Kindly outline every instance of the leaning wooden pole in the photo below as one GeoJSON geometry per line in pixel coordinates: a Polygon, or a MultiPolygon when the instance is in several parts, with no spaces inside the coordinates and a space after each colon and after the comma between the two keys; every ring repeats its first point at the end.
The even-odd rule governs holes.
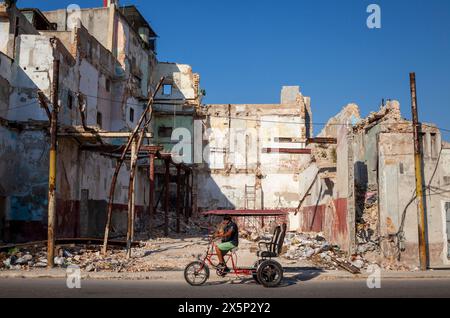
{"type": "Polygon", "coordinates": [[[414,139],[414,151],[415,165],[416,185],[418,217],[419,252],[420,267],[422,271],[426,271],[428,266],[428,261],[426,235],[426,220],[424,203],[423,182],[422,150],[420,133],[421,131],[418,115],[416,84],[416,80],[415,73],[410,73],[411,98],[412,102],[413,131],[414,139]]]}
{"type": "Polygon", "coordinates": [[[132,146],[131,165],[129,185],[128,202],[128,216],[127,239],[127,258],[131,258],[131,251],[132,241],[134,240],[135,220],[135,211],[136,207],[135,202],[135,180],[137,169],[137,164],[139,156],[140,149],[142,145],[147,126],[149,125],[152,119],[152,114],[150,114],[149,118],[144,125],[139,134],[138,139],[133,142],[132,146]]]}
{"type": "Polygon", "coordinates": [[[104,241],[102,250],[103,254],[107,253],[108,242],[111,225],[112,215],[115,193],[116,186],[119,173],[129,151],[133,141],[138,133],[147,115],[151,109],[153,105],[156,95],[161,88],[164,81],[164,77],[160,79],[153,95],[149,101],[146,108],[140,118],[137,125],[128,141],[128,142],[121,156],[118,160],[112,180],[110,189],[108,206],[107,219],[105,227],[104,241]]]}

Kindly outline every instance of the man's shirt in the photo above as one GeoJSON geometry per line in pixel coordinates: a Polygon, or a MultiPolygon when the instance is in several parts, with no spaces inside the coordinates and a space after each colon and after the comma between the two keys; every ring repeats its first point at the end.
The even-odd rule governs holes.
{"type": "Polygon", "coordinates": [[[223,243],[230,242],[235,246],[237,247],[239,244],[239,232],[238,227],[234,222],[230,222],[224,229],[224,233],[228,233],[231,229],[232,233],[231,236],[223,239],[222,241],[223,243]]]}

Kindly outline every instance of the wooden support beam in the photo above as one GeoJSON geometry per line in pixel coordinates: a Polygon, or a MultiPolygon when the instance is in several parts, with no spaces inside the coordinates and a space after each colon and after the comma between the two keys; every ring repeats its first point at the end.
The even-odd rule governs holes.
{"type": "MultiPolygon", "coordinates": [[[[117,139],[127,139],[133,136],[133,132],[67,132],[61,131],[58,133],[58,137],[67,138],[94,138],[117,139]]],[[[143,138],[149,139],[153,138],[153,134],[151,133],[145,133],[143,138]]]]}
{"type": "Polygon", "coordinates": [[[181,184],[182,183],[181,176],[181,166],[177,166],[177,197],[176,201],[177,219],[177,226],[176,230],[178,234],[179,233],[181,232],[181,218],[182,210],[181,212],[182,207],[182,203],[181,184]]]}
{"type": "Polygon", "coordinates": [[[187,222],[189,218],[189,204],[190,198],[189,194],[190,194],[189,188],[190,172],[191,171],[187,170],[185,172],[185,191],[184,196],[185,194],[185,201],[184,206],[185,212],[184,210],[185,221],[187,222]]]}
{"type": "Polygon", "coordinates": [[[164,211],[164,233],[166,237],[169,235],[169,209],[170,179],[170,161],[169,159],[165,159],[165,190],[164,211]]]}

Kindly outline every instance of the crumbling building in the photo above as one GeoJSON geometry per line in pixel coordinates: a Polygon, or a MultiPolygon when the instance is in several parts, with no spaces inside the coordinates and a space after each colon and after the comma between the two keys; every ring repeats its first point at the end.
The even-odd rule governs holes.
{"type": "MultiPolygon", "coordinates": [[[[0,74],[1,87],[0,98],[0,162],[0,216],[2,228],[0,240],[11,241],[25,241],[45,239],[46,235],[48,175],[49,123],[47,106],[51,106],[54,61],[59,60],[59,118],[57,182],[57,237],[96,237],[102,235],[105,224],[109,190],[119,150],[130,136],[150,98],[154,92],[162,71],[169,78],[173,78],[172,69],[165,69],[163,64],[157,67],[156,48],[156,34],[148,23],[134,6],[119,7],[116,1],[110,1],[104,7],[76,10],[70,8],[43,13],[37,9],[19,9],[12,3],[0,3],[0,32],[2,39],[0,74]],[[39,98],[41,92],[44,100],[39,98]]],[[[128,207],[129,165],[120,172],[115,192],[113,223],[113,237],[125,233],[128,207]]],[[[148,165],[138,168],[135,191],[140,193],[135,202],[137,231],[145,229],[148,225],[149,196],[148,165]]],[[[148,131],[146,145],[152,145],[152,132],[148,131]]]]}

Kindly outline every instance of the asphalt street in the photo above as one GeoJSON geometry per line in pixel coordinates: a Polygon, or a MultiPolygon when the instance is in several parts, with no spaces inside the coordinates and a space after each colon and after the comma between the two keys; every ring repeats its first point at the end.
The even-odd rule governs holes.
{"type": "Polygon", "coordinates": [[[14,298],[18,297],[35,298],[166,298],[299,298],[313,298],[317,297],[326,298],[352,298],[395,297],[406,298],[411,297],[450,298],[450,279],[391,280],[382,280],[380,289],[369,289],[365,280],[343,280],[323,281],[317,280],[301,281],[285,280],[282,286],[274,289],[267,289],[255,284],[252,280],[242,281],[220,280],[214,281],[202,287],[192,287],[181,281],[153,281],[95,280],[81,281],[81,289],[68,289],[65,279],[0,279],[0,298],[14,298]]]}

